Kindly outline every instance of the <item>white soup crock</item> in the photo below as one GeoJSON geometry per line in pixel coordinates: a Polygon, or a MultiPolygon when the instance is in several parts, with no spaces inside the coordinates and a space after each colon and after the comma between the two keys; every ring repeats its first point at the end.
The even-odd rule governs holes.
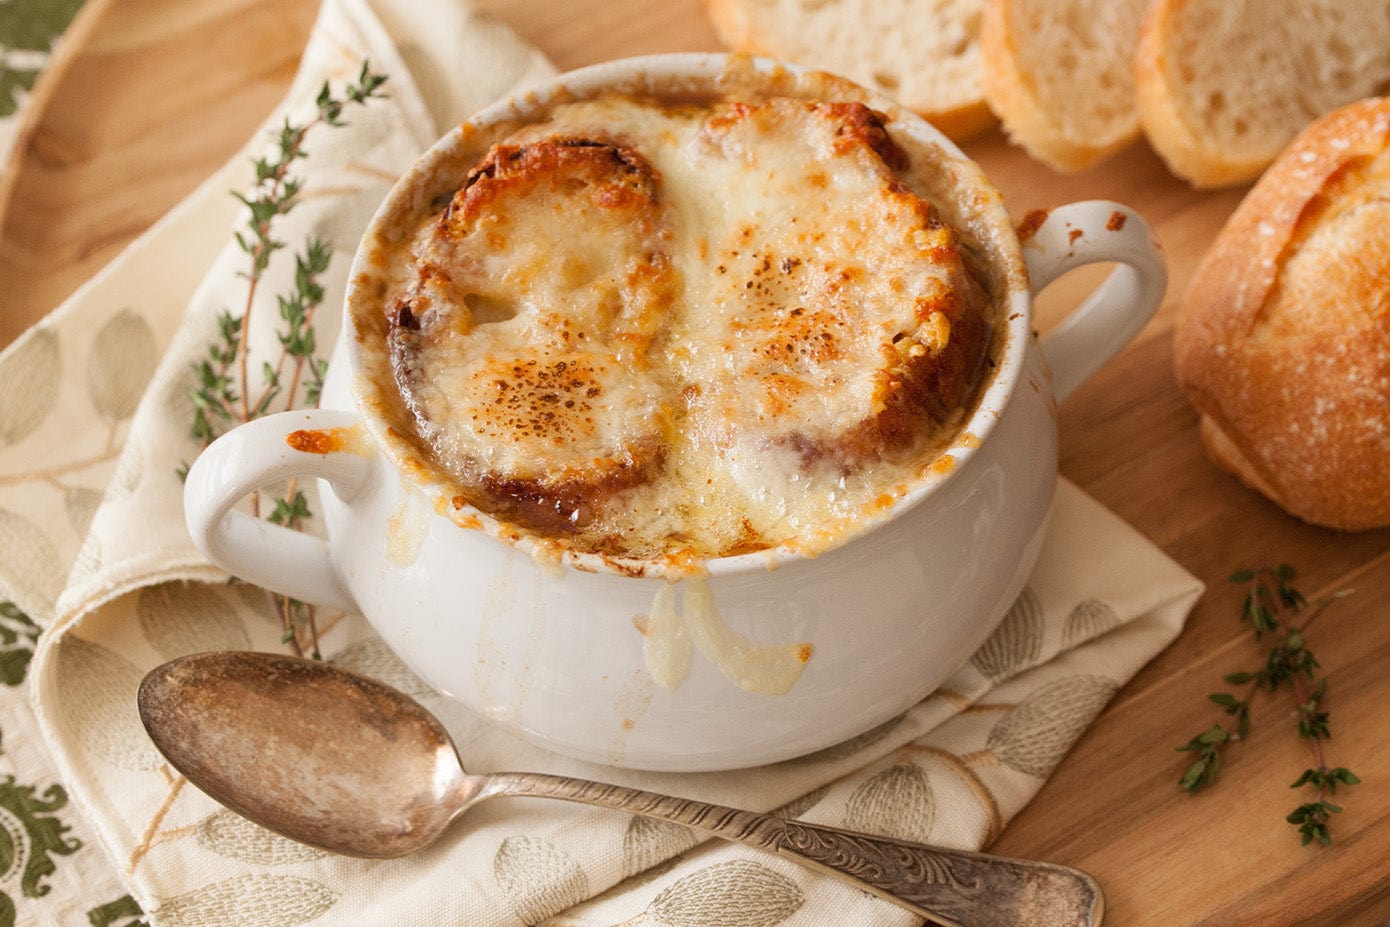
{"type": "MultiPolygon", "coordinates": [[[[190,471],[184,496],[190,533],[209,559],[239,578],[302,600],[365,615],[386,643],[429,685],[548,748],[590,761],[653,770],[700,771],[744,767],[806,754],[857,735],[908,709],[965,662],[1017,596],[1040,551],[1057,475],[1056,405],[1135,336],[1160,304],[1167,281],[1162,257],[1144,220],[1120,204],[1095,201],[1054,208],[1021,247],[1010,231],[1007,246],[1023,259],[1030,283],[1012,291],[1006,343],[980,404],[946,454],[954,459],[874,524],[816,558],[775,551],[709,561],[705,580],[726,645],[804,646],[805,666],[788,692],[772,696],[740,687],[727,655],[696,652],[684,679],[670,689],[654,680],[640,629],[665,581],[578,555],[539,560],[483,512],[439,503],[440,487],[402,463],[400,442],[364,395],[381,385],[365,383],[352,310],[373,270],[365,247],[354,263],[343,330],[318,409],[276,414],[239,427],[210,446],[190,471]],[[328,542],[267,523],[235,510],[249,491],[292,476],[318,476],[328,542]],[[1070,269],[1096,262],[1118,263],[1104,283],[1041,345],[1032,333],[1031,296],[1070,269]],[[324,445],[286,440],[305,431],[342,438],[324,445]]],[[[479,114],[436,144],[392,191],[372,224],[411,197],[434,164],[458,162],[460,147],[478,129],[523,118],[558,98],[584,98],[613,88],[717,92],[730,68],[785,77],[803,71],[766,61],[689,53],[632,59],[579,70],[479,114]]],[[[927,123],[883,99],[865,97],[891,115],[890,130],[927,142],[974,170],[960,150],[927,123]]],[[[994,191],[989,209],[1004,209],[994,191]]]]}

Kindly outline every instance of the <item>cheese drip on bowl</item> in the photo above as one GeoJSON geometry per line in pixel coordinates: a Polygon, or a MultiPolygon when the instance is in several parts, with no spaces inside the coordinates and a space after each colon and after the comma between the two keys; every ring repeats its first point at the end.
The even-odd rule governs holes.
{"type": "Polygon", "coordinates": [[[779,547],[815,554],[839,542],[910,490],[950,440],[976,395],[999,314],[969,242],[906,182],[913,168],[876,113],[859,103],[786,99],[682,106],[612,95],[556,106],[544,121],[523,127],[492,147],[446,204],[424,218],[401,250],[400,271],[385,300],[395,380],[430,459],[465,489],[466,500],[517,527],[579,551],[626,559],[719,557],[779,547]]]}

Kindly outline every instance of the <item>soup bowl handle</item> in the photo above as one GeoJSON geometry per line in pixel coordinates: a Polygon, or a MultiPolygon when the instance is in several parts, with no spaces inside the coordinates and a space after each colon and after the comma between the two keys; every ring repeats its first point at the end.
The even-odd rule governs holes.
{"type": "Polygon", "coordinates": [[[1060,402],[1102,367],[1139,333],[1161,304],[1166,290],[1167,273],[1161,250],[1147,223],[1134,211],[1119,203],[1098,200],[1074,203],[1052,210],[1031,235],[1024,235],[1021,245],[1034,295],[1067,272],[1088,264],[1114,262],[1119,265],[1042,343],[1042,350],[1052,374],[1053,393],[1060,402]]]}
{"type": "Polygon", "coordinates": [[[196,546],[211,562],[240,579],[299,600],[351,612],[360,611],[324,541],[306,533],[266,521],[234,509],[246,496],[268,485],[294,477],[318,477],[328,482],[335,494],[346,503],[364,488],[372,472],[372,454],[362,450],[361,426],[356,413],[318,409],[274,414],[237,427],[215,441],[198,457],[188,473],[184,491],[185,521],[196,546]]]}

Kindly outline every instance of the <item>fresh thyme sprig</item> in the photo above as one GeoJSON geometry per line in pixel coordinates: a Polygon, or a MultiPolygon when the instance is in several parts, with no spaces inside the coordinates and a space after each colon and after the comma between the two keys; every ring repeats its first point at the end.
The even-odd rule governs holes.
{"type": "Polygon", "coordinates": [[[1178,782],[1180,787],[1192,794],[1212,784],[1218,775],[1223,749],[1249,734],[1252,698],[1260,688],[1272,692],[1286,685],[1292,691],[1297,711],[1299,736],[1309,741],[1316,765],[1305,770],[1290,788],[1312,787],[1317,790],[1314,799],[1295,808],[1285,820],[1298,826],[1303,846],[1315,840],[1324,845],[1330,844],[1329,818],[1343,809],[1327,799],[1340,785],[1349,786],[1361,781],[1348,768],[1328,766],[1323,743],[1330,739],[1329,714],[1322,706],[1328,679],[1316,676],[1320,665],[1307,646],[1304,632],[1325,608],[1348,591],[1317,601],[1300,625],[1293,621],[1310,603],[1292,584],[1296,571],[1286,564],[1274,569],[1266,567],[1238,571],[1229,578],[1233,582],[1250,586],[1242,607],[1242,620],[1250,622],[1256,641],[1269,633],[1276,637],[1261,669],[1228,674],[1223,678],[1229,685],[1246,687],[1241,696],[1228,692],[1215,693],[1207,697],[1235,719],[1231,729],[1219,722],[1176,749],[1197,754],[1178,782]]]}
{"type": "MultiPolygon", "coordinates": [[[[326,81],[315,99],[315,115],[300,124],[287,118],[274,134],[272,153],[253,160],[255,182],[249,191],[232,193],[247,209],[246,225],[233,236],[250,263],[241,275],[248,281],[241,315],[225,309],[217,317],[217,334],[204,359],[193,365],[194,383],[189,392],[195,410],[189,432],[204,448],[228,429],[265,415],[274,408],[296,408],[302,386],[306,405],[317,407],[328,362],[315,356],[318,348],[313,322],[325,293],[321,280],[332,259],[332,248],[320,238],[309,237],[296,257],[292,289],[276,296],[282,325],[278,333],[280,350],[273,360],[262,361],[260,384],[251,384],[249,338],[257,291],[275,253],[288,245],[275,235],[275,221],[289,214],[300,200],[304,182],[293,174],[294,164],[306,157],[305,139],[316,126],[342,127],[346,109],[379,97],[387,76],[373,72],[365,60],[355,81],[348,83],[337,96],[326,81]],[[287,364],[290,368],[287,386],[284,382],[287,364]]],[[[284,640],[298,656],[303,654],[306,640],[312,656],[320,657],[314,607],[281,595],[271,597],[284,629],[284,640]]],[[[298,530],[312,515],[305,497],[292,479],[282,497],[276,498],[268,520],[298,530]]],[[[252,514],[261,517],[260,493],[251,493],[252,514]]],[[[181,478],[187,477],[186,463],[178,471],[181,478]]]]}

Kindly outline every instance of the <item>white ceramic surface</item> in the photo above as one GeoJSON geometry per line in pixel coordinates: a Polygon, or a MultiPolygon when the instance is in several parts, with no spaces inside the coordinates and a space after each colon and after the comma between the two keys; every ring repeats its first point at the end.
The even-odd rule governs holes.
{"type": "MultiPolygon", "coordinates": [[[[634,617],[650,614],[662,579],[632,577],[580,556],[542,565],[521,546],[494,537],[495,522],[477,512],[479,530],[436,512],[430,486],[407,477],[394,463],[382,420],[363,413],[359,350],[348,320],[318,411],[282,413],[238,428],[209,447],[189,473],[185,499],[190,532],[210,560],[246,580],[305,600],[364,613],[387,643],[426,681],[470,707],[546,746],[584,759],[635,768],[693,771],[743,767],[801,755],[852,737],[912,706],[968,659],[1017,595],[1039,552],[1056,477],[1055,403],[1091,375],[1140,330],[1162,300],[1166,277],[1162,259],[1144,220],[1116,203],[1089,201],[1055,209],[1022,249],[1034,292],[1072,268],[1095,262],[1119,262],[1109,278],[1040,348],[1031,336],[1030,293],[1014,292],[1007,347],[978,412],[962,429],[983,438],[951,448],[956,467],[902,501],[883,522],[818,557],[752,554],[710,562],[708,582],[722,624],[750,643],[811,645],[811,656],[797,682],[782,696],[743,691],[711,660],[696,652],[687,679],[671,690],[653,682],[634,617]],[[328,543],[252,519],[233,508],[252,489],[295,474],[320,476],[328,543]],[[296,429],[335,430],[355,449],[321,454],[293,450],[285,440],[296,429]]],[[[580,97],[634,78],[712,85],[726,66],[722,55],[674,55],[615,62],[564,76],[521,102],[498,104],[473,119],[475,125],[510,118],[542,103],[559,88],[580,97]]],[[[958,149],[926,123],[902,112],[892,125],[964,159],[958,149]]],[[[420,164],[446,156],[457,143],[457,132],[434,146],[420,164]]],[[[409,196],[416,169],[390,196],[409,196]]]]}

